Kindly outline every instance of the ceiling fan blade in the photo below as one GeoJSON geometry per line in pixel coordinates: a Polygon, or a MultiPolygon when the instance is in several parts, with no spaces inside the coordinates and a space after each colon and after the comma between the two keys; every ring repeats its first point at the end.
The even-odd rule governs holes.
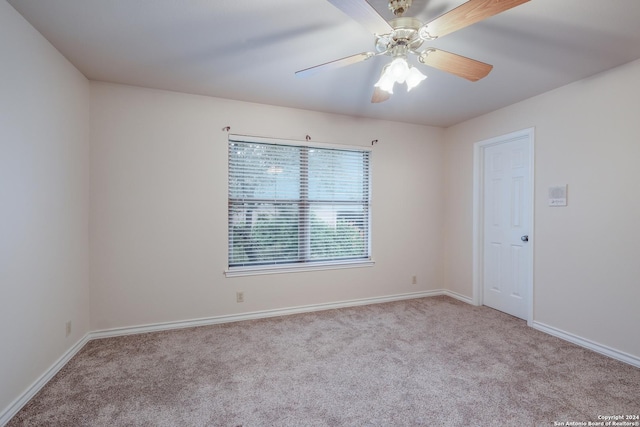
{"type": "Polygon", "coordinates": [[[363,61],[375,56],[375,54],[371,52],[365,52],[339,59],[312,67],[294,72],[297,77],[307,77],[315,74],[322,71],[331,70],[346,66],[363,61]]]}
{"type": "Polygon", "coordinates": [[[531,0],[470,0],[460,6],[436,18],[423,26],[431,37],[440,37],[461,29],[497,14],[527,2],[531,0]]]}
{"type": "Polygon", "coordinates": [[[371,103],[378,103],[383,102],[387,100],[391,97],[391,94],[379,88],[374,86],[374,89],[371,101],[371,103]]]}
{"type": "Polygon", "coordinates": [[[393,31],[393,29],[389,23],[365,0],[327,0],[337,8],[369,30],[371,33],[380,35],[389,33],[393,31]]]}
{"type": "Polygon", "coordinates": [[[430,48],[418,57],[419,61],[424,64],[461,77],[474,82],[483,78],[489,74],[493,67],[492,65],[442,50],[430,48]]]}

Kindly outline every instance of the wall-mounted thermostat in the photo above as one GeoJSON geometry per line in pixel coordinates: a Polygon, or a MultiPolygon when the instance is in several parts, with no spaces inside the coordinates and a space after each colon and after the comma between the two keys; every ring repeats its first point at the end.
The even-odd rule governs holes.
{"type": "Polygon", "coordinates": [[[548,199],[549,201],[549,206],[559,207],[562,206],[567,206],[567,184],[562,186],[557,186],[549,187],[548,199]]]}

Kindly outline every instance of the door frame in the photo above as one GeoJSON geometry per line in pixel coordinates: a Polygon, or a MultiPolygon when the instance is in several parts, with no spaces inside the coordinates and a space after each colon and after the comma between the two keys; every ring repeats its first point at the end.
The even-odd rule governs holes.
{"type": "Polygon", "coordinates": [[[534,194],[535,187],[534,158],[534,128],[532,127],[474,143],[473,206],[473,295],[472,299],[474,305],[483,305],[483,299],[484,285],[483,281],[484,241],[483,229],[484,221],[483,209],[484,203],[484,167],[485,149],[488,147],[509,142],[516,139],[526,138],[529,146],[529,197],[530,211],[529,238],[530,251],[528,259],[529,267],[529,273],[527,279],[527,316],[526,321],[529,326],[533,326],[534,290],[534,247],[535,243],[534,224],[535,199],[534,194]]]}

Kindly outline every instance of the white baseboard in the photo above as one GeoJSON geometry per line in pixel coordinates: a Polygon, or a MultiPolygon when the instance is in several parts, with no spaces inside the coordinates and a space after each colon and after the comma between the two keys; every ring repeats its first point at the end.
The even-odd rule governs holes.
{"type": "Polygon", "coordinates": [[[453,291],[447,290],[443,290],[443,294],[471,305],[475,305],[472,298],[463,295],[453,291]]]}
{"type": "Polygon", "coordinates": [[[374,304],[403,300],[444,295],[446,291],[440,290],[429,291],[401,294],[382,297],[367,298],[330,303],[316,304],[280,309],[259,311],[239,314],[217,316],[190,320],[152,324],[129,327],[117,328],[95,331],[90,333],[90,339],[100,339],[128,335],[162,331],[235,322],[304,313],[350,307],[374,304]]]}
{"type": "Polygon", "coordinates": [[[87,334],[68,350],[31,385],[4,410],[0,414],[0,426],[6,425],[20,410],[25,405],[64,367],[72,357],[76,355],[86,344],[90,340],[89,335],[91,334],[87,334]]]}
{"type": "Polygon", "coordinates": [[[540,322],[534,321],[532,327],[543,332],[556,337],[575,344],[593,351],[634,366],[640,368],[640,358],[612,348],[564,331],[540,322]]]}

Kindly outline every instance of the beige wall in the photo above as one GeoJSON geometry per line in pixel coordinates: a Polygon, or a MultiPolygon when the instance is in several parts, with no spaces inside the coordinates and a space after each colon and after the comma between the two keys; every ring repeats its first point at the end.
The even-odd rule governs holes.
{"type": "Polygon", "coordinates": [[[0,411],[7,407],[65,353],[89,331],[88,238],[89,82],[5,1],[0,1],[0,329],[0,411]],[[72,321],[72,335],[65,338],[65,321],[72,321]]]}
{"type": "Polygon", "coordinates": [[[445,171],[446,192],[445,261],[445,284],[447,288],[468,296],[472,295],[472,218],[473,142],[535,126],[535,233],[532,240],[535,244],[534,265],[534,320],[588,340],[640,357],[640,309],[638,305],[640,300],[640,130],[640,60],[452,127],[446,130],[445,171]],[[568,207],[547,207],[548,186],[568,184],[568,207]]]}
{"type": "Polygon", "coordinates": [[[154,90],[91,82],[92,192],[91,197],[91,328],[95,330],[201,318],[206,317],[401,294],[442,288],[442,187],[443,129],[347,117],[154,90]],[[370,146],[372,139],[380,140],[373,150],[373,224],[372,243],[375,266],[366,268],[227,278],[223,276],[227,260],[227,133],[220,130],[227,125],[235,133],[303,140],[308,133],[314,141],[370,146]],[[240,290],[245,292],[245,303],[235,303],[235,293],[240,290]],[[418,275],[418,285],[411,285],[411,275],[418,275]]]}

